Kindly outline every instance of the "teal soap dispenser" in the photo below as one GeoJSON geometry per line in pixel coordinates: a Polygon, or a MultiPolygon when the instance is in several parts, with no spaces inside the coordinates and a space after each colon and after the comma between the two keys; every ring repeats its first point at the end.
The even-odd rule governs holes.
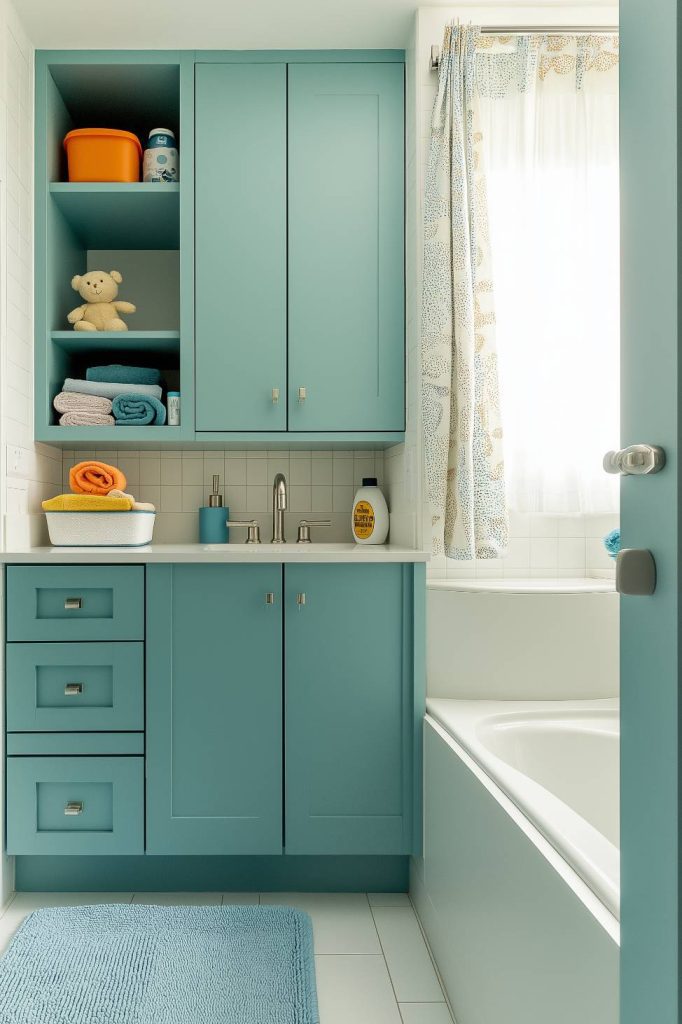
{"type": "Polygon", "coordinates": [[[208,506],[199,507],[199,541],[203,544],[216,544],[228,542],[228,534],[227,521],[229,514],[229,509],[223,505],[223,499],[219,489],[219,475],[213,475],[213,489],[208,500],[208,506]]]}

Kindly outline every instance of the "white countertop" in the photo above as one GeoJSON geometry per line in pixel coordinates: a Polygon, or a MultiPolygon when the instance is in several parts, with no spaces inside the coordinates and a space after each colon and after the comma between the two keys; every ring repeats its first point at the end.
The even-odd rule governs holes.
{"type": "Polygon", "coordinates": [[[427,562],[430,556],[427,552],[394,545],[358,545],[353,543],[307,544],[288,543],[279,545],[234,543],[209,545],[195,544],[155,544],[139,547],[61,547],[39,546],[21,550],[0,552],[0,562],[11,564],[91,564],[114,563],[130,564],[149,563],[354,563],[404,563],[427,562]]]}

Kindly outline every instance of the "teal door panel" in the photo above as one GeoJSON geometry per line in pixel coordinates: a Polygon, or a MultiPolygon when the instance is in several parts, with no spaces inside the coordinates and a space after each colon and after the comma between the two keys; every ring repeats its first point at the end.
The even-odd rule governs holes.
{"type": "Polygon", "coordinates": [[[140,757],[71,757],[7,757],[7,853],[12,854],[84,855],[101,854],[142,854],[144,850],[144,759],[140,757]]]}
{"type": "Polygon", "coordinates": [[[404,69],[402,64],[334,64],[290,65],[289,70],[289,376],[289,429],[293,431],[371,431],[404,429],[404,69]],[[299,400],[299,388],[305,388],[305,400],[299,400]]]}
{"type": "Polygon", "coordinates": [[[189,565],[150,565],[147,571],[147,851],[156,854],[265,854],[282,853],[282,570],[280,565],[189,565]]]}
{"type": "Polygon", "coordinates": [[[398,854],[411,852],[412,712],[410,617],[404,598],[404,570],[402,565],[287,565],[285,572],[285,608],[286,852],[290,854],[398,854]]]}
{"type": "Polygon", "coordinates": [[[196,65],[195,100],[195,262],[196,430],[201,431],[286,431],[286,64],[198,64],[196,65]],[[279,390],[279,401],[273,401],[273,389],[279,390]]]}
{"type": "Polygon", "coordinates": [[[9,643],[6,647],[6,671],[7,731],[119,731],[144,729],[144,645],[140,643],[9,643]]]}
{"type": "Polygon", "coordinates": [[[144,638],[144,566],[84,565],[59,565],[45,566],[9,565],[7,569],[7,640],[12,641],[139,640],[144,638]]]}
{"type": "Polygon", "coordinates": [[[668,458],[664,469],[656,475],[623,477],[621,489],[623,547],[649,549],[655,557],[657,572],[656,592],[650,597],[621,597],[621,1024],[676,1024],[680,1019],[680,679],[679,470],[680,168],[680,9],[676,0],[623,0],[620,6],[621,264],[621,446],[645,442],[662,446],[668,458]]]}

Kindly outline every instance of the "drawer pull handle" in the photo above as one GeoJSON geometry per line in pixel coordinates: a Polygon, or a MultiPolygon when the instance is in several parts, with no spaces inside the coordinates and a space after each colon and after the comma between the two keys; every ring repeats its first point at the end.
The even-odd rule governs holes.
{"type": "Polygon", "coordinates": [[[75,816],[79,815],[83,812],[84,806],[83,801],[70,801],[65,805],[64,812],[65,816],[75,816]]]}
{"type": "Polygon", "coordinates": [[[265,601],[266,599],[266,604],[270,605],[274,604],[275,600],[275,597],[273,592],[268,592],[269,593],[266,593],[265,601]]]}
{"type": "Polygon", "coordinates": [[[306,387],[298,387],[298,403],[304,403],[307,397],[307,392],[306,387]]]}
{"type": "Polygon", "coordinates": [[[297,604],[299,608],[306,604],[306,595],[303,591],[303,593],[297,593],[297,604]]]}
{"type": "Polygon", "coordinates": [[[66,610],[77,610],[82,608],[82,598],[78,597],[69,597],[65,599],[64,606],[66,610]]]}
{"type": "Polygon", "coordinates": [[[64,694],[67,696],[78,695],[82,694],[83,690],[83,683],[70,683],[65,685],[64,694]]]}

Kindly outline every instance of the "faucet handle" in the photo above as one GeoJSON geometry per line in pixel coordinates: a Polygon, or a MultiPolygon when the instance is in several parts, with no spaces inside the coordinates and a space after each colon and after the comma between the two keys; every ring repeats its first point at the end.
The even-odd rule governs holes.
{"type": "Polygon", "coordinates": [[[247,529],[247,544],[261,544],[260,531],[260,526],[258,520],[243,521],[239,521],[227,519],[226,523],[228,530],[233,527],[242,527],[247,529]]]}
{"type": "Polygon", "coordinates": [[[311,543],[310,527],[330,527],[332,524],[330,520],[310,521],[305,519],[300,521],[298,532],[297,543],[311,543]]]}

